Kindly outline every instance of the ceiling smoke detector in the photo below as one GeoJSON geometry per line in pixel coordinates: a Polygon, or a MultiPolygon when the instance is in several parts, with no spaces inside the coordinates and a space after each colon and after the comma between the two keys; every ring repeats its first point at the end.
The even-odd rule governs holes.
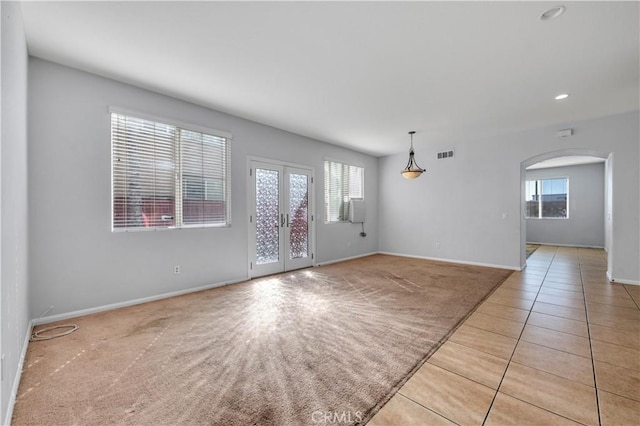
{"type": "Polygon", "coordinates": [[[551,8],[542,13],[539,17],[539,20],[544,21],[552,20],[558,17],[564,13],[567,7],[563,6],[557,6],[552,8],[551,8]]]}

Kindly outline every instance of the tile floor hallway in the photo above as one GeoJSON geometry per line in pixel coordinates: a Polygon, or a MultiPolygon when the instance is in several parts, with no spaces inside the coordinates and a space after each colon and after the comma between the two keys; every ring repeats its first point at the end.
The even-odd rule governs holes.
{"type": "Polygon", "coordinates": [[[541,246],[528,260],[526,270],[511,275],[411,378],[371,421],[368,425],[441,425],[445,424],[478,425],[535,424],[640,425],[640,286],[612,284],[606,280],[606,254],[603,250],[561,247],[541,246]]]}

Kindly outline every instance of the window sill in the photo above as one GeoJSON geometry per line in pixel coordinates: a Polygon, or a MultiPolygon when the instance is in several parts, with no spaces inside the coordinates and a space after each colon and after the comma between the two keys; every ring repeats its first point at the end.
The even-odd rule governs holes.
{"type": "Polygon", "coordinates": [[[570,218],[566,217],[541,217],[543,218],[535,217],[526,217],[527,220],[567,220],[570,218]]]}

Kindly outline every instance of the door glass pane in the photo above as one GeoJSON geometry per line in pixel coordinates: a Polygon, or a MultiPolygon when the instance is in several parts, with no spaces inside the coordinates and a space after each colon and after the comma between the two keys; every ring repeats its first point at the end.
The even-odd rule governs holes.
{"type": "Polygon", "coordinates": [[[279,213],[280,209],[279,204],[279,172],[274,170],[256,169],[256,264],[262,264],[271,263],[279,261],[279,213]]]}
{"type": "Polygon", "coordinates": [[[308,179],[307,175],[290,173],[289,185],[290,191],[289,198],[290,204],[289,208],[290,228],[290,259],[303,258],[308,257],[308,179]]]}

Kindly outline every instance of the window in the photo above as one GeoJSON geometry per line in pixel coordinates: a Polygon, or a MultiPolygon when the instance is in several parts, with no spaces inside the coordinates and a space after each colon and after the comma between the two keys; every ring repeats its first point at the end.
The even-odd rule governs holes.
{"type": "Polygon", "coordinates": [[[555,178],[553,179],[547,179],[526,181],[526,218],[568,218],[568,178],[555,178]]]}
{"type": "Polygon", "coordinates": [[[349,200],[353,198],[363,198],[363,178],[364,168],[353,166],[331,161],[324,161],[325,181],[325,223],[347,221],[349,217],[349,200]]]}
{"type": "Polygon", "coordinates": [[[229,156],[228,138],[225,136],[185,129],[180,127],[112,112],[111,118],[112,166],[112,230],[177,228],[191,226],[229,226],[230,211],[228,170],[229,156]]]}

